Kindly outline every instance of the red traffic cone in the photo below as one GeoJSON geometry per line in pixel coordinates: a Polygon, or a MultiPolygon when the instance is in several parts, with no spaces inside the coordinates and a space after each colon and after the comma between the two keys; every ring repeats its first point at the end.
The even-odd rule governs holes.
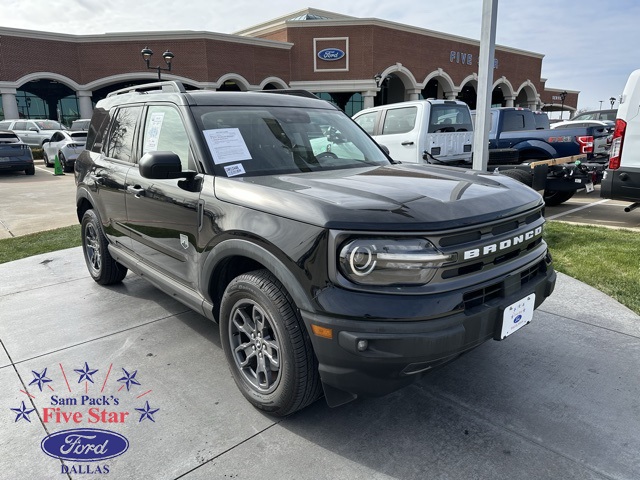
{"type": "Polygon", "coordinates": [[[57,154],[55,155],[54,164],[54,171],[53,175],[57,176],[61,175],[65,175],[63,171],[62,167],[57,154]]]}

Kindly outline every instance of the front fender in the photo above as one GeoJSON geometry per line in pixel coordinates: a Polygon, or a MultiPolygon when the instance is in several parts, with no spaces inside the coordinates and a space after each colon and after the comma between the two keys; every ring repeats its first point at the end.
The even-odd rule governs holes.
{"type": "MultiPolygon", "coordinates": [[[[246,257],[261,264],[279,279],[293,299],[298,308],[310,311],[314,310],[309,297],[289,268],[277,257],[267,249],[255,243],[240,238],[232,238],[223,241],[214,246],[209,253],[201,269],[200,285],[208,285],[217,266],[227,258],[235,256],[246,257]]],[[[210,296],[209,289],[203,292],[206,299],[213,304],[213,300],[210,296]]]]}

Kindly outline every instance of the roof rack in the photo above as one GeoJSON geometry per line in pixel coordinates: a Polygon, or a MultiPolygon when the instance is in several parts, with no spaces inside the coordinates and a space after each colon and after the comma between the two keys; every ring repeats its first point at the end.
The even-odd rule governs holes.
{"type": "Polygon", "coordinates": [[[109,97],[120,95],[127,93],[138,93],[142,94],[151,93],[185,93],[186,90],[181,82],[177,81],[165,81],[161,82],[158,82],[133,86],[117,90],[112,92],[106,96],[109,97]]]}
{"type": "Polygon", "coordinates": [[[252,91],[259,93],[272,93],[290,95],[304,97],[308,98],[319,99],[317,96],[309,91],[301,89],[273,89],[269,90],[252,91]]]}

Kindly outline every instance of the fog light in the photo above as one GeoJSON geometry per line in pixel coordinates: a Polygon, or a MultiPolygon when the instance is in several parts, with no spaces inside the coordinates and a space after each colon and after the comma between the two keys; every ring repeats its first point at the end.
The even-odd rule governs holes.
{"type": "Polygon", "coordinates": [[[357,343],[357,350],[361,352],[364,352],[368,347],[368,341],[366,340],[359,340],[357,343]]]}

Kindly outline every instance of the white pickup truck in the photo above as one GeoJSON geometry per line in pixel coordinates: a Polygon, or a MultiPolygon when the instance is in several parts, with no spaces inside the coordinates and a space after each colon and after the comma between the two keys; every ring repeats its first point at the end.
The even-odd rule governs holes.
{"type": "Polygon", "coordinates": [[[353,119],[378,143],[385,146],[394,160],[406,163],[434,163],[458,165],[472,163],[473,126],[469,106],[462,101],[429,99],[397,103],[365,109],[354,115],[353,119]]]}

